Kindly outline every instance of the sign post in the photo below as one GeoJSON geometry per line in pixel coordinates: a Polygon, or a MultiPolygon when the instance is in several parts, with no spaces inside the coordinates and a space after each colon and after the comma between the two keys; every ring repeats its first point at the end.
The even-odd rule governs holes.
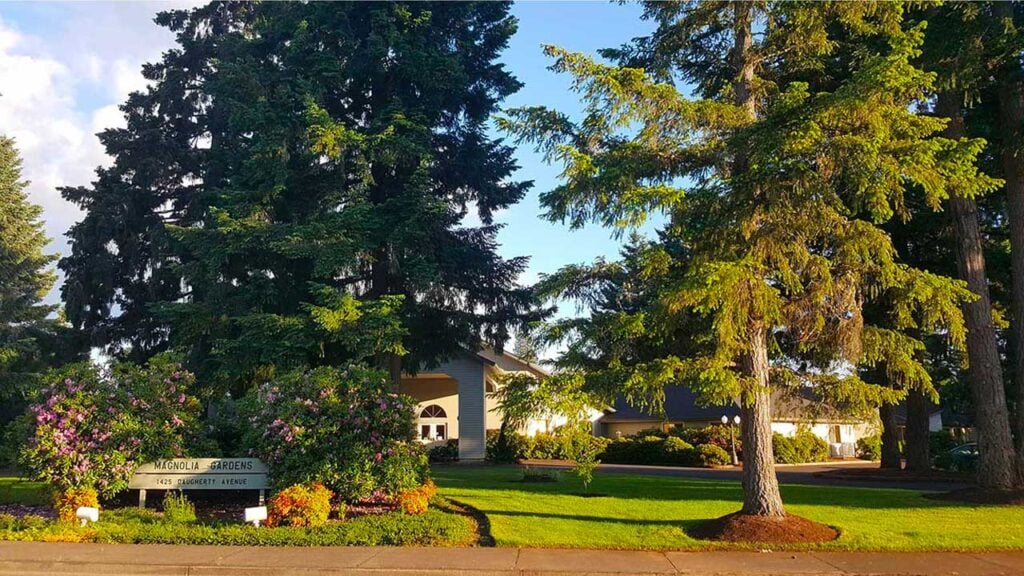
{"type": "Polygon", "coordinates": [[[129,482],[129,489],[139,489],[139,508],[146,507],[146,489],[175,490],[259,490],[259,504],[263,505],[265,498],[265,490],[269,488],[268,469],[266,465],[256,458],[174,458],[147,463],[139,467],[129,482]]]}

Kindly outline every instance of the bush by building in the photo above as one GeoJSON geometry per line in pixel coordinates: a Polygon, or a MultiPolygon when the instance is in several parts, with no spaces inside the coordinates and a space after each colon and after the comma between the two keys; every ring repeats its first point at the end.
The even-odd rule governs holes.
{"type": "Polygon", "coordinates": [[[776,463],[789,464],[796,464],[812,462],[821,462],[829,460],[829,451],[828,444],[821,438],[806,429],[800,429],[792,436],[787,436],[777,433],[773,433],[773,449],[776,463]]]}

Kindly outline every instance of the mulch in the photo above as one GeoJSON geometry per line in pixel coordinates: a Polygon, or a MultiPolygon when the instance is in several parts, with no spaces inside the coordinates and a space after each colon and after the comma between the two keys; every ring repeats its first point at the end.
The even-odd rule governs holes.
{"type": "Polygon", "coordinates": [[[932,470],[924,472],[914,472],[905,470],[874,468],[841,468],[838,469],[815,473],[814,477],[841,480],[864,481],[909,482],[956,482],[969,483],[974,481],[974,476],[968,473],[937,470],[932,470]]]}
{"type": "Polygon", "coordinates": [[[1024,505],[1024,490],[1003,491],[997,490],[989,490],[976,487],[968,488],[941,493],[926,494],[925,498],[942,501],[989,505],[998,505],[1019,506],[1024,505]]]}
{"type": "Polygon", "coordinates": [[[698,539],[731,542],[745,542],[771,544],[816,543],[835,540],[840,535],[837,529],[794,515],[787,515],[783,517],[767,517],[734,513],[726,516],[705,522],[688,532],[691,536],[698,539]]]}

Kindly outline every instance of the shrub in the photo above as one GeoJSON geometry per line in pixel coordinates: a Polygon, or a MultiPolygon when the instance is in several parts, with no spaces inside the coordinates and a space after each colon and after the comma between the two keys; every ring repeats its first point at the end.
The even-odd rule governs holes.
{"type": "Polygon", "coordinates": [[[435,496],[437,491],[436,487],[432,481],[428,480],[424,485],[406,490],[402,491],[397,498],[397,502],[401,510],[407,514],[412,514],[416,515],[425,513],[428,509],[430,500],[435,496]]]}
{"type": "Polygon", "coordinates": [[[319,481],[345,500],[354,501],[367,497],[376,491],[390,491],[385,495],[392,498],[411,483],[410,470],[421,475],[413,485],[423,484],[428,468],[420,446],[413,443],[415,400],[391,392],[387,377],[383,372],[358,366],[343,369],[322,367],[306,372],[295,371],[282,376],[252,391],[241,407],[248,426],[245,435],[245,443],[251,455],[259,457],[270,466],[275,482],[283,486],[319,481]]]}
{"type": "Polygon", "coordinates": [[[528,438],[511,430],[507,431],[501,443],[501,435],[499,430],[488,430],[486,437],[486,460],[498,463],[513,463],[521,459],[529,458],[532,447],[528,438]]]}
{"type": "Polygon", "coordinates": [[[693,446],[679,437],[671,436],[664,440],[661,446],[662,455],[658,463],[682,466],[691,466],[696,465],[695,451],[693,446]]]}
{"type": "Polygon", "coordinates": [[[458,439],[450,439],[444,444],[430,448],[427,453],[429,462],[451,462],[458,461],[459,457],[459,448],[458,439]]]}
{"type": "Polygon", "coordinates": [[[881,461],[882,445],[881,435],[875,435],[863,437],[857,440],[856,445],[857,456],[862,459],[873,461],[881,461]]]}
{"type": "MultiPolygon", "coordinates": [[[[673,436],[678,436],[692,445],[710,444],[715,445],[729,452],[732,450],[732,438],[729,427],[724,425],[710,425],[700,428],[675,427],[669,432],[673,436]]],[[[735,430],[736,435],[735,438],[737,453],[742,453],[742,444],[737,430],[735,430]]]]}
{"type": "Polygon", "coordinates": [[[800,428],[791,438],[778,433],[773,433],[773,448],[776,463],[791,464],[826,461],[829,459],[828,444],[822,439],[808,430],[800,428]]]}
{"type": "Polygon", "coordinates": [[[20,464],[36,479],[43,481],[59,492],[87,488],[97,489],[102,496],[110,496],[127,487],[127,482],[140,462],[162,457],[181,456],[201,441],[200,402],[187,392],[194,378],[165,355],[155,356],[145,368],[123,363],[114,365],[108,374],[101,374],[96,366],[86,363],[75,364],[46,375],[47,385],[41,389],[25,415],[19,419],[17,427],[25,441],[19,453],[20,464]]]}
{"type": "Polygon", "coordinates": [[[523,467],[521,474],[521,481],[528,483],[553,482],[558,482],[561,477],[560,471],[555,469],[538,469],[527,467],[523,467]]]}
{"type": "Polygon", "coordinates": [[[702,444],[695,447],[697,464],[703,467],[722,466],[731,464],[731,455],[719,446],[712,444],[702,444]]]}
{"type": "Polygon", "coordinates": [[[92,488],[84,487],[86,488],[71,488],[56,492],[54,499],[54,507],[57,513],[58,519],[62,522],[77,522],[76,513],[79,507],[99,507],[98,494],[96,490],[92,488]]]}
{"type": "Polygon", "coordinates": [[[194,505],[183,492],[167,491],[164,496],[163,503],[163,519],[167,522],[177,524],[187,524],[195,522],[197,518],[194,505]]]}
{"type": "Polygon", "coordinates": [[[274,495],[269,501],[267,526],[317,527],[326,524],[331,510],[331,500],[333,493],[322,484],[318,483],[294,485],[284,489],[274,495]]]}

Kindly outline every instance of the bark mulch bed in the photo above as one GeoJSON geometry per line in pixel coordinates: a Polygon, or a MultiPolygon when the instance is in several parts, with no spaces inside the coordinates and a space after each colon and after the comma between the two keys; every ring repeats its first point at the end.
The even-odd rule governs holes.
{"type": "Polygon", "coordinates": [[[937,470],[932,470],[925,472],[914,472],[905,470],[874,468],[850,468],[846,469],[838,469],[814,473],[815,477],[841,480],[864,481],[923,482],[941,482],[970,483],[974,481],[974,475],[968,473],[937,470]]]}
{"type": "Polygon", "coordinates": [[[839,535],[838,530],[802,517],[791,515],[783,517],[765,517],[736,513],[705,522],[688,532],[696,539],[732,542],[743,542],[773,544],[816,543],[835,540],[839,535]]]}
{"type": "Polygon", "coordinates": [[[1000,505],[1019,506],[1024,505],[1024,490],[1003,491],[997,490],[988,490],[976,487],[972,487],[948,492],[927,494],[925,498],[944,501],[988,505],[1000,505]]]}

